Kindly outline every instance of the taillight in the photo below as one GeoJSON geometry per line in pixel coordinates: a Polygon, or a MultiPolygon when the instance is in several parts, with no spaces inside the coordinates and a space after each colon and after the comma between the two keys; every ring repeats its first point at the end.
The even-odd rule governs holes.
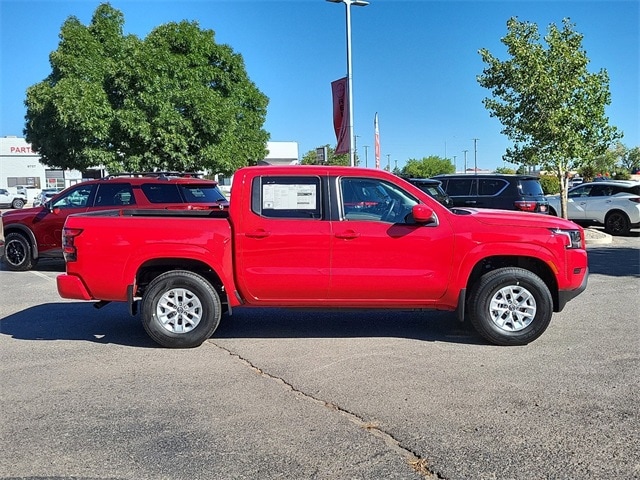
{"type": "Polygon", "coordinates": [[[537,202],[535,201],[516,201],[514,204],[517,210],[519,210],[527,212],[535,212],[537,206],[537,202]]]}
{"type": "Polygon", "coordinates": [[[629,198],[629,200],[635,203],[640,203],[640,197],[631,197],[633,198],[629,198]]]}
{"type": "Polygon", "coordinates": [[[72,262],[77,260],[77,250],[75,246],[75,238],[82,233],[82,229],[67,228],[63,228],[62,243],[63,255],[66,262],[72,262]]]}

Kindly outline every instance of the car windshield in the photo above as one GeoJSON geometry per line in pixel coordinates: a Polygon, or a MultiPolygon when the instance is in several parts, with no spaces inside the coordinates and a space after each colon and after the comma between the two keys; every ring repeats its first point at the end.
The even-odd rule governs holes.
{"type": "Polygon", "coordinates": [[[526,196],[543,196],[544,194],[542,187],[540,183],[537,179],[534,178],[530,179],[521,179],[519,183],[522,194],[526,196]]]}

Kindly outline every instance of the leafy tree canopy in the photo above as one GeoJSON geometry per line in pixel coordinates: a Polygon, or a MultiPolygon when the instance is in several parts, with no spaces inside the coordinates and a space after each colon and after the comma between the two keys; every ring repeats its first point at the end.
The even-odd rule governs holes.
{"type": "Polygon", "coordinates": [[[50,54],[51,72],[47,79],[27,89],[25,138],[41,156],[44,164],[65,169],[81,169],[102,165],[112,172],[128,171],[176,170],[183,171],[204,170],[228,174],[245,165],[254,164],[265,157],[268,134],[263,128],[268,100],[248,78],[242,57],[228,46],[215,43],[213,30],[201,30],[196,22],[167,23],[154,29],[145,39],[123,34],[123,14],[106,3],[96,9],[90,25],[82,25],[76,17],[67,18],[61,29],[58,49],[50,54]]]}
{"type": "MultiPolygon", "coordinates": [[[[327,161],[325,164],[329,165],[338,166],[349,166],[350,162],[349,153],[337,155],[335,153],[335,149],[331,147],[327,144],[325,145],[327,152],[327,161]]],[[[318,163],[317,159],[317,155],[315,150],[310,150],[301,158],[301,163],[305,165],[313,165],[318,163]]],[[[356,156],[356,164],[359,162],[356,156]]]]}
{"type": "Polygon", "coordinates": [[[502,39],[510,58],[502,62],[485,49],[478,51],[487,67],[478,78],[480,85],[490,90],[494,96],[483,101],[491,116],[498,118],[504,126],[502,131],[514,142],[514,146],[506,151],[504,159],[514,164],[542,165],[545,170],[553,172],[561,181],[563,196],[563,216],[566,216],[566,192],[569,171],[574,170],[605,152],[608,146],[622,136],[615,127],[609,125],[604,109],[610,103],[609,78],[605,69],[593,74],[587,71],[588,59],[582,45],[582,35],[576,32],[569,19],[564,19],[562,30],[551,24],[542,44],[537,25],[512,18],[507,23],[507,35],[502,39]]]}
{"type": "Polygon", "coordinates": [[[420,160],[414,159],[409,159],[401,170],[399,174],[413,178],[428,178],[440,174],[455,173],[455,168],[451,161],[448,159],[437,156],[429,156],[420,160]]]}

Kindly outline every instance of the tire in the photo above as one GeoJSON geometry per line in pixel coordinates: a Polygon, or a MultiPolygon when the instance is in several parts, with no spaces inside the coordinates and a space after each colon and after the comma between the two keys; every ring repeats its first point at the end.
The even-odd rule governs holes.
{"type": "Polygon", "coordinates": [[[170,348],[191,348],[199,346],[212,335],[219,325],[221,314],[221,304],[218,294],[208,281],[199,275],[188,271],[177,270],[164,273],[155,278],[148,286],[143,296],[141,309],[142,323],[149,336],[160,345],[170,348]]]}
{"type": "Polygon", "coordinates": [[[537,339],[546,329],[550,322],[553,310],[553,300],[547,285],[535,274],[522,268],[508,267],[495,270],[485,274],[474,288],[469,299],[468,309],[471,322],[478,333],[493,344],[508,346],[525,345],[537,339]]]}
{"type": "Polygon", "coordinates": [[[21,209],[24,207],[25,203],[22,199],[17,198],[13,200],[12,205],[11,205],[13,209],[21,209]]]}
{"type": "Polygon", "coordinates": [[[605,219],[605,231],[612,235],[628,235],[630,231],[630,221],[626,214],[617,210],[612,212],[608,213],[605,219]]]}
{"type": "Polygon", "coordinates": [[[554,208],[553,207],[549,207],[549,215],[554,216],[556,216],[557,218],[558,215],[554,208]]]}
{"type": "Polygon", "coordinates": [[[28,239],[23,234],[13,232],[6,235],[5,244],[4,260],[10,270],[15,271],[26,271],[32,269],[36,263],[32,256],[32,247],[28,239]]]}

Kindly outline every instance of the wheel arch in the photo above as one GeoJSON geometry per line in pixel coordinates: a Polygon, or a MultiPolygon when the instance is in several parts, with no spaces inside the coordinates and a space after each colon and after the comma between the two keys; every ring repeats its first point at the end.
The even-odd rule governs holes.
{"type": "Polygon", "coordinates": [[[4,234],[6,238],[6,236],[11,233],[17,233],[21,234],[27,238],[31,245],[33,259],[38,259],[39,256],[38,245],[35,235],[32,230],[28,227],[18,223],[14,223],[16,224],[3,225],[4,234]]]}
{"type": "Polygon", "coordinates": [[[208,281],[218,294],[224,311],[228,310],[229,306],[227,295],[227,290],[223,281],[219,274],[208,264],[200,260],[183,258],[159,258],[149,260],[143,263],[136,272],[135,281],[137,288],[137,296],[142,296],[146,288],[155,278],[164,273],[175,270],[185,270],[199,275],[208,281]]]}
{"type": "Polygon", "coordinates": [[[516,255],[511,256],[497,255],[483,258],[474,265],[467,280],[466,291],[470,293],[483,275],[500,268],[509,267],[518,267],[529,271],[540,277],[550,291],[553,301],[553,312],[560,311],[560,305],[557,280],[550,266],[541,259],[533,257],[516,255]]]}

